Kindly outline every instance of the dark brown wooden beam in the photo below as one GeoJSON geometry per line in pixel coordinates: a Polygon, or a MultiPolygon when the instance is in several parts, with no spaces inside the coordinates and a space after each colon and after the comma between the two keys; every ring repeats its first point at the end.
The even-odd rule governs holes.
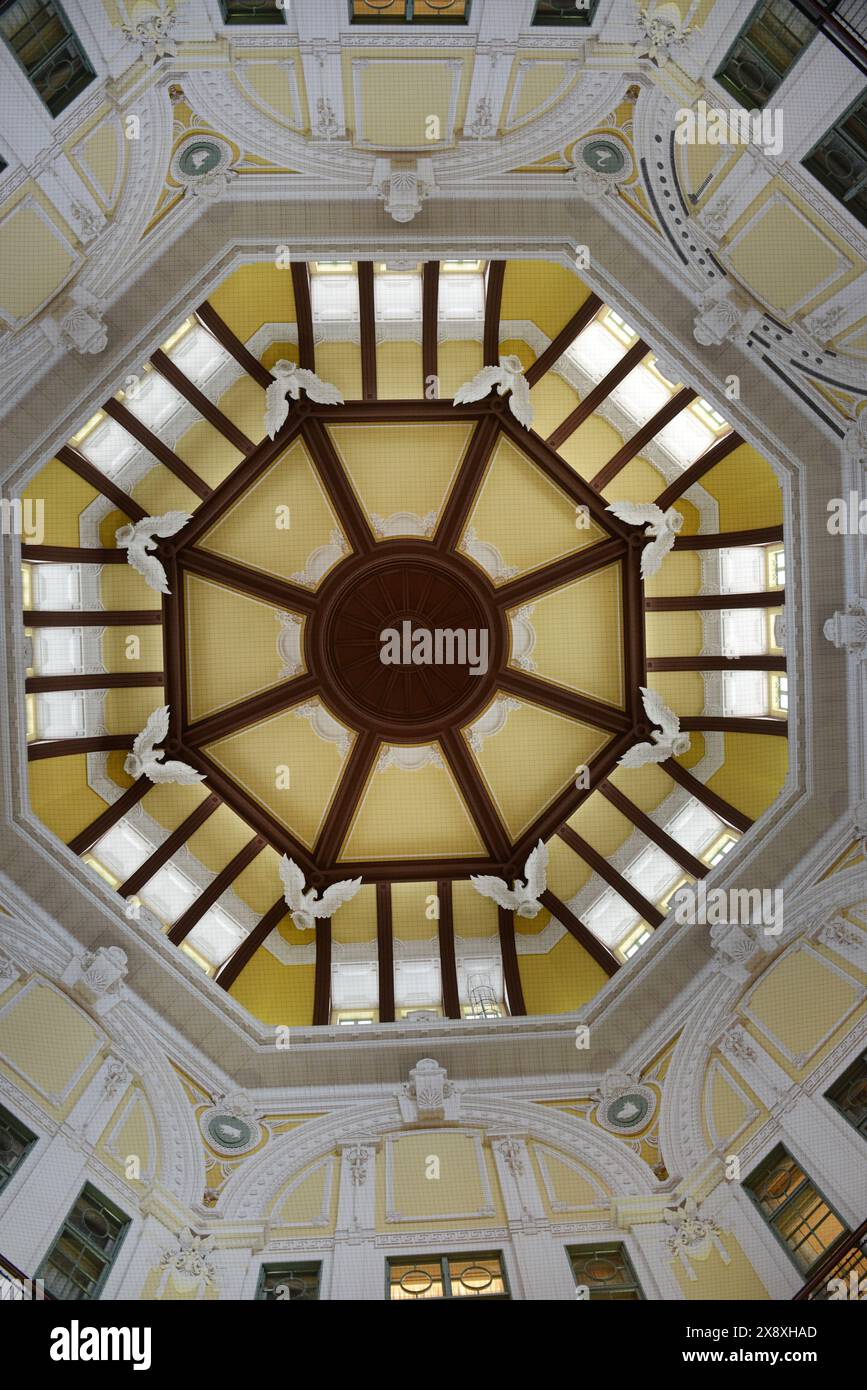
{"type": "Polygon", "coordinates": [[[496,874],[502,876],[503,866],[501,861],[486,857],[471,856],[466,858],[445,858],[437,857],[407,860],[354,860],[344,863],[336,863],[318,873],[317,886],[323,887],[346,878],[349,871],[354,876],[361,876],[366,884],[383,881],[398,882],[419,882],[443,879],[466,881],[471,874],[496,874]]]}
{"type": "Polygon", "coordinates": [[[587,394],[579,404],[557,427],[546,440],[555,450],[578,429],[580,425],[596,411],[601,404],[630,372],[639,364],[650,350],[647,344],[639,339],[624,355],[621,359],[587,394]]]}
{"type": "Polygon", "coordinates": [[[661,657],[647,658],[647,672],[676,671],[749,670],[786,671],[786,657],[760,653],[732,658],[702,654],[694,656],[661,657]]]}
{"type": "Polygon", "coordinates": [[[635,724],[644,723],[644,712],[640,688],[647,686],[646,629],[643,608],[644,589],[641,574],[641,550],[633,547],[628,552],[623,565],[623,644],[626,681],[626,694],[629,711],[635,724]]]}
{"type": "Polygon", "coordinates": [[[177,739],[188,720],[188,682],[186,666],[185,617],[185,587],[176,556],[164,560],[170,593],[163,596],[163,665],[166,675],[165,698],[170,710],[170,737],[177,739]]]}
{"type": "Polygon", "coordinates": [[[362,732],[357,735],[348,758],[345,762],[338,787],[317,840],[315,854],[317,863],[331,863],[337,859],[354,814],[363,794],[379,750],[379,740],[372,732],[362,732]]]}
{"type": "Polygon", "coordinates": [[[622,875],[612,864],[569,825],[564,823],[558,831],[559,837],[583,859],[616,893],[633,907],[645,921],[655,928],[664,921],[664,914],[622,875]]]}
{"type": "Polygon", "coordinates": [[[616,453],[592,479],[592,488],[601,492],[622,470],[627,464],[641,452],[650,441],[696,398],[697,392],[685,386],[679,389],[616,453]]]}
{"type": "Polygon", "coordinates": [[[395,1017],[392,906],[390,881],[376,883],[377,937],[379,1007],[379,1022],[393,1022],[395,1017]]]}
{"type": "Polygon", "coordinates": [[[365,401],[375,401],[378,393],[377,384],[375,305],[373,263],[369,261],[358,261],[357,266],[359,297],[361,361],[362,371],[362,396],[365,401]]]}
{"type": "Polygon", "coordinates": [[[60,691],[76,691],[107,688],[127,688],[164,687],[164,672],[133,672],[108,672],[93,674],[69,674],[49,676],[34,676],[26,678],[25,689],[27,693],[42,693],[60,691]]]}
{"type": "Polygon", "coordinates": [[[553,589],[559,588],[589,572],[601,569],[606,565],[625,558],[627,549],[623,541],[616,539],[598,541],[497,587],[496,600],[499,606],[511,607],[535,598],[553,589]]]}
{"type": "Polygon", "coordinates": [[[422,391],[426,395],[429,378],[438,376],[438,301],[440,265],[436,260],[424,263],[422,279],[422,391]]]}
{"type": "Polygon", "coordinates": [[[252,453],[256,446],[186,375],[162,349],[157,349],[150,359],[153,368],[213,426],[240,452],[245,455],[252,453]]]}
{"type": "Polygon", "coordinates": [[[302,426],[302,435],[325,490],[352,547],[355,551],[371,551],[375,543],[372,531],[367,522],[365,514],[328,433],[320,421],[309,420],[302,426]]]}
{"type": "Polygon", "coordinates": [[[490,366],[499,365],[499,334],[503,288],[506,265],[505,261],[496,260],[489,263],[486,285],[485,310],[483,341],[484,364],[490,366]]]}
{"type": "Polygon", "coordinates": [[[200,748],[205,746],[313,697],[319,693],[319,681],[311,674],[303,674],[290,681],[282,681],[274,686],[251,697],[246,697],[232,705],[183,728],[184,742],[200,748]]]}
{"type": "Polygon", "coordinates": [[[180,945],[206,913],[231,886],[247,866],[255,859],[265,846],[265,840],[257,834],[235,855],[203,890],[187,910],[172,926],[167,934],[169,939],[176,945],[180,945]]]}
{"type": "Polygon", "coordinates": [[[127,564],[127,553],[125,549],[114,549],[90,547],[75,547],[22,544],[21,551],[21,561],[29,563],[78,564],[127,564]]]}
{"type": "Polygon", "coordinates": [[[152,785],[146,777],[141,776],[82,831],[70,841],[68,847],[75,855],[82,855],[91,849],[96,843],[142,800],[152,785]]]}
{"type": "Polygon", "coordinates": [[[104,411],[145,448],[168,470],[201,499],[208,497],[212,491],[211,487],[167,445],[125,406],[114,398],[110,398],[103,406],[104,411]]]}
{"type": "Polygon", "coordinates": [[[101,735],[88,737],[52,740],[36,740],[27,744],[28,761],[35,761],[55,757],[71,756],[93,752],[127,751],[132,749],[135,734],[101,735]]]}
{"type": "Polygon", "coordinates": [[[265,439],[252,455],[241,460],[233,470],[196,509],[190,522],[171,541],[176,548],[189,546],[213,526],[242,494],[248,490],[268,467],[286,452],[299,434],[303,417],[308,407],[303,399],[291,414],[286,424],[274,440],[265,439]]]}
{"type": "Polygon", "coordinates": [[[615,536],[627,542],[636,529],[621,521],[607,510],[605,502],[593,485],[588,484],[569,464],[564,461],[548,443],[533,431],[523,429],[508,409],[499,412],[501,428],[518,450],[530,457],[552,482],[574,502],[586,507],[589,513],[606,534],[615,536]]]}
{"type": "Polygon", "coordinates": [[[654,598],[645,597],[644,606],[646,611],[698,611],[727,610],[783,606],[785,602],[785,589],[780,589],[738,593],[686,595],[654,598]]]}
{"type": "Polygon", "coordinates": [[[743,443],[742,437],[733,430],[712,445],[656,498],[656,504],[664,511],[682,496],[708,472],[715,467],[743,443]]]}
{"type": "Polygon", "coordinates": [[[134,522],[143,519],[147,514],[144,508],[127,493],[115,484],[79,451],[68,445],[63,445],[57,450],[56,458],[95,490],[100,493],[134,522]]]}
{"type": "Polygon", "coordinates": [[[682,846],[618,788],[606,779],[599,784],[599,792],[627,819],[642,833],[660,848],[676,863],[694,878],[699,879],[707,875],[710,867],[682,846]]]}
{"type": "Polygon", "coordinates": [[[739,733],[762,734],[786,737],[788,733],[788,722],[786,718],[763,717],[716,716],[683,717],[680,722],[681,730],[685,732],[704,732],[709,731],[739,733]]]}
{"type": "Polygon", "coordinates": [[[546,889],[540,896],[541,902],[605,972],[611,978],[620,967],[620,961],[552,891],[546,889]]]}
{"type": "Polygon", "coordinates": [[[727,824],[744,833],[751,828],[753,822],[751,818],[739,811],[723,798],[711,790],[673,758],[669,758],[660,765],[680,786],[727,824]]]}
{"type": "Polygon", "coordinates": [[[25,610],[23,614],[23,624],[25,628],[87,627],[130,627],[160,625],[162,621],[161,609],[130,610],[42,610],[25,610]]]}
{"type": "Polygon", "coordinates": [[[503,968],[505,1000],[510,1016],[527,1016],[517,955],[514,921],[514,914],[506,908],[499,907],[499,939],[503,968]]]}
{"type": "Polygon", "coordinates": [[[313,1026],[325,1026],[330,1023],[331,1001],[331,956],[332,928],[330,918],[316,919],[315,934],[315,970],[313,1016],[312,1020],[313,1026]]]}
{"type": "Polygon", "coordinates": [[[263,571],[257,570],[209,551],[190,547],[184,549],[180,556],[181,571],[187,571],[249,594],[268,602],[291,609],[301,615],[312,613],[315,607],[315,596],[312,591],[263,571]]]}
{"type": "Polygon", "coordinates": [[[439,913],[438,927],[442,991],[443,1010],[446,1017],[458,1020],[462,1016],[459,996],[455,946],[452,882],[450,879],[441,879],[436,882],[439,913]]]}
{"type": "Polygon", "coordinates": [[[633,719],[625,711],[544,680],[536,675],[506,667],[498,679],[498,688],[525,701],[559,713],[569,718],[615,733],[621,733],[633,728],[633,719]]]}
{"type": "Polygon", "coordinates": [[[282,896],[260,920],[225,963],[216,978],[216,983],[225,990],[229,990],[243,969],[249,962],[255,953],[288,912],[288,907],[282,896]]]}
{"type": "Polygon", "coordinates": [[[204,301],[195,312],[200,323],[256,382],[265,389],[276,379],[233,332],[208,301],[204,301]]]}
{"type": "Polygon", "coordinates": [[[329,424],[360,424],[373,426],[385,423],[425,423],[436,421],[458,422],[462,420],[477,420],[495,411],[502,402],[498,396],[491,395],[479,401],[454,405],[450,398],[435,399],[411,398],[348,401],[343,404],[321,404],[302,397],[309,418],[319,419],[329,424]]]}
{"type": "Polygon", "coordinates": [[[442,551],[456,548],[462,534],[487,467],[498,436],[496,420],[491,416],[481,420],[477,426],[466,452],[457,477],[451,489],[436,531],[435,542],[442,551]]]}
{"type": "Polygon", "coordinates": [[[592,292],[565,326],[529,367],[525,374],[526,379],[531,388],[554,366],[564,353],[595,317],[602,305],[601,299],[592,292]]]}
{"type": "Polygon", "coordinates": [[[319,883],[318,871],[309,850],[289,832],[284,824],[235,784],[233,780],[204,753],[191,743],[184,743],[175,756],[205,774],[207,788],[218,793],[227,806],[243,821],[281,855],[287,854],[303,869],[308,886],[319,883]]]}
{"type": "Polygon", "coordinates": [[[783,541],[783,525],[776,525],[762,528],[708,534],[678,535],[674,543],[674,549],[685,550],[731,548],[742,546],[761,546],[783,541]]]}
{"type": "Polygon", "coordinates": [[[443,731],[440,742],[465,802],[488,851],[495,860],[505,862],[510,854],[510,839],[476,764],[460,732],[452,727],[443,731]]]}
{"type": "Polygon", "coordinates": [[[153,878],[154,874],[184,846],[198,829],[203,825],[222,803],[219,795],[211,794],[189,815],[182,822],[152,853],[142,865],[117,889],[121,896],[128,897],[135,895],[153,878]]]}
{"type": "Polygon", "coordinates": [[[291,272],[295,305],[296,322],[298,333],[299,367],[315,371],[315,349],[309,271],[305,261],[291,261],[291,272]]]}

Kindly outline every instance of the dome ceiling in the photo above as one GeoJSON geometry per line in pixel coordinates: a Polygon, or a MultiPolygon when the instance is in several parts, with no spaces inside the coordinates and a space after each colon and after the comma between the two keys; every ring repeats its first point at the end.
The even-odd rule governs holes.
{"type": "Polygon", "coordinates": [[[785,565],[779,489],[771,467],[689,386],[668,379],[649,347],[569,270],[539,262],[390,267],[293,263],[291,276],[262,263],[239,267],[55,456],[31,486],[48,501],[45,541],[24,546],[31,793],[36,812],[129,902],[142,930],[156,927],[263,1019],[291,977],[301,1021],[327,1022],[354,1008],[387,1021],[404,1005],[465,1012],[474,960],[511,1013],[570,1010],[597,990],[664,919],[673,887],[703,877],[775,797],[785,779],[787,684],[780,626],[785,565]],[[289,921],[276,867],[284,853],[300,864],[310,887],[360,875],[362,892],[311,940],[289,921]],[[133,736],[161,702],[171,710],[167,753],[204,775],[198,787],[155,786],[120,770],[133,736]],[[539,838],[549,843],[549,880],[536,918],[520,919],[478,897],[467,881],[474,872],[516,878],[539,838]],[[171,591],[162,600],[127,566],[114,538],[120,525],[176,508],[191,519],[155,550],[171,591]],[[263,436],[264,393],[281,358],[335,382],[346,404],[321,406],[302,394],[273,440],[263,436]],[[523,429],[500,394],[455,407],[456,388],[504,354],[517,356],[528,385],[534,427],[523,429]],[[618,759],[652,734],[640,689],[647,685],[678,713],[689,749],[654,766],[628,770],[618,759]],[[657,575],[641,580],[644,529],[607,509],[625,501],[676,509],[682,529],[657,575]],[[442,993],[435,1001],[406,980],[431,962],[442,993]],[[78,725],[55,718],[56,696],[80,712],[78,725]],[[442,310],[462,294],[463,317],[449,330],[442,310]]]}

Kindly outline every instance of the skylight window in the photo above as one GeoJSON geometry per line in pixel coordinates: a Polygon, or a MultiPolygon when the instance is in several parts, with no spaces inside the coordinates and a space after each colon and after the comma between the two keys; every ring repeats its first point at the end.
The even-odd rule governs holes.
{"type": "Polygon", "coordinates": [[[762,547],[740,546],[739,547],[720,549],[721,591],[727,593],[756,592],[765,588],[765,551],[762,547]]]}
{"type": "Polygon", "coordinates": [[[118,393],[118,397],[130,412],[150,429],[155,431],[185,405],[184,399],[160,373],[145,368],[138,376],[137,383],[128,390],[118,393]]]}
{"type": "Polygon", "coordinates": [[[82,580],[81,566],[60,564],[40,564],[31,567],[31,602],[34,609],[40,610],[44,609],[69,611],[81,608],[82,580]]]}
{"type": "Polygon", "coordinates": [[[439,280],[438,317],[443,320],[458,319],[483,319],[485,307],[485,287],[483,274],[452,273],[441,275],[439,280]]]}
{"type": "Polygon", "coordinates": [[[310,285],[313,319],[319,322],[359,322],[359,299],[357,278],[353,266],[330,269],[327,273],[318,273],[311,276],[310,285]]]}
{"type": "Polygon", "coordinates": [[[147,860],[153,851],[153,847],[141,833],[137,831],[125,820],[121,820],[94,844],[91,852],[94,858],[111,870],[117,877],[119,882],[124,882],[147,860]]]}
{"type": "Polygon", "coordinates": [[[650,928],[642,927],[638,933],[633,936],[624,945],[621,949],[621,954],[624,960],[629,960],[637,953],[641,946],[649,940],[652,934],[650,928]]]}
{"type": "Polygon", "coordinates": [[[220,905],[213,905],[199,920],[181,945],[202,959],[212,971],[220,967],[245,939],[247,933],[220,905]]]}
{"type": "Polygon", "coordinates": [[[126,462],[141,451],[141,446],[116,422],[108,417],[103,417],[101,421],[78,445],[80,452],[107,476],[111,477],[119,472],[126,462]]]}
{"type": "Polygon", "coordinates": [[[205,382],[219,369],[231,360],[230,355],[209,332],[199,325],[193,325],[185,330],[180,336],[175,335],[175,340],[163,345],[163,349],[185,375],[195,383],[201,385],[205,382]]]}
{"type": "Polygon", "coordinates": [[[170,863],[160,868],[141,891],[142,900],[164,924],[172,924],[192,905],[198,895],[197,886],[170,863]]]}
{"type": "Polygon", "coordinates": [[[657,434],[656,439],[676,461],[686,467],[692,464],[716,439],[717,435],[694,414],[688,410],[683,410],[657,434]]]}
{"type": "Polygon", "coordinates": [[[422,292],[421,275],[417,273],[386,273],[374,277],[375,316],[378,321],[417,321],[421,320],[422,302],[422,292]]]}
{"type": "Polygon", "coordinates": [[[85,669],[83,634],[80,629],[62,627],[60,628],[35,628],[32,635],[33,645],[33,673],[46,675],[80,673],[85,669]]]}
{"type": "Polygon", "coordinates": [[[644,363],[639,363],[611,393],[611,399],[627,411],[637,426],[641,426],[669,400],[674,393],[674,388],[668,387],[657,374],[650,371],[644,363]]]}
{"type": "Polygon", "coordinates": [[[739,715],[747,717],[761,717],[769,714],[769,691],[766,673],[760,671],[739,670],[723,672],[723,706],[725,715],[739,715]]]}
{"type": "Polygon", "coordinates": [[[609,332],[598,318],[591,322],[566,350],[565,356],[588,373],[594,381],[601,380],[623,357],[627,349],[620,337],[609,332]]]}
{"type": "Polygon", "coordinates": [[[51,691],[37,693],[35,697],[35,722],[36,736],[41,739],[56,739],[82,737],[86,731],[84,692],[51,691]]]}
{"type": "Polygon", "coordinates": [[[612,335],[620,341],[624,346],[629,347],[638,339],[638,333],[613,309],[606,307],[603,311],[599,319],[612,335]]]}

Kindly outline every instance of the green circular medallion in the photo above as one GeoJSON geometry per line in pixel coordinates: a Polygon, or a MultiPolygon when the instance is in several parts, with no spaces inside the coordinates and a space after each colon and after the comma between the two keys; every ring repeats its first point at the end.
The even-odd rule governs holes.
{"type": "Polygon", "coordinates": [[[581,152],[584,161],[595,173],[610,174],[618,174],[624,169],[626,160],[623,153],[617,143],[612,140],[600,138],[589,142],[584,146],[581,152]]]}

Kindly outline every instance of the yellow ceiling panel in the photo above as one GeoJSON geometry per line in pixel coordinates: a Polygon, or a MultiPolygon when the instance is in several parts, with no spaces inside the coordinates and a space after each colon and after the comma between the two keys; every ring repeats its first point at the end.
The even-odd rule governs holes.
{"type": "Polygon", "coordinates": [[[421,345],[410,342],[381,342],[376,349],[377,391],[380,399],[419,399],[423,393],[423,370],[421,345]]]}
{"type": "Polygon", "coordinates": [[[518,708],[510,710],[504,725],[498,733],[485,739],[480,750],[474,754],[493,798],[512,837],[516,839],[574,778],[576,767],[587,763],[608,742],[610,735],[535,705],[519,701],[518,708]]]}
{"type": "Polygon", "coordinates": [[[438,344],[437,369],[441,399],[452,399],[459,388],[477,374],[485,364],[482,343],[475,341],[448,341],[438,344]]]}
{"type": "Polygon", "coordinates": [[[597,994],[608,981],[605,972],[570,934],[566,933],[548,953],[519,955],[518,960],[523,993],[528,1014],[554,1014],[574,1011],[597,994]]]}
{"type": "Polygon", "coordinates": [[[531,401],[534,412],[533,430],[544,438],[548,437],[579,404],[579,395],[565,380],[553,371],[548,371],[531,390],[531,401]]]}
{"type": "Polygon", "coordinates": [[[315,589],[348,546],[304,444],[298,439],[241,497],[206,534],[201,543],[204,548],[268,573],[315,589]]]}
{"type": "Polygon", "coordinates": [[[201,499],[182,481],[161,464],[155,464],[136,484],[132,489],[131,494],[149,516],[158,516],[170,510],[180,510],[190,513],[194,512],[201,499]]]}
{"type": "MultiPolygon", "coordinates": [[[[81,544],[80,515],[97,497],[97,491],[57,460],[52,460],[37,473],[20,495],[23,502],[30,502],[34,505],[33,520],[39,517],[39,504],[42,503],[42,534],[32,537],[35,543],[54,545],[77,546],[81,544]]],[[[140,587],[145,588],[143,581],[139,580],[140,587]]],[[[23,511],[26,518],[27,507],[23,511]]]]}
{"type": "MultiPolygon", "coordinates": [[[[529,605],[529,621],[537,634],[530,658],[539,676],[546,680],[622,708],[625,700],[625,677],[623,664],[621,566],[615,563],[538,598],[529,605]]],[[[510,618],[521,609],[510,610],[510,618]]]]}
{"type": "Polygon", "coordinates": [[[187,843],[188,852],[209,870],[216,874],[253,838],[253,831],[227,805],[221,805],[194,833],[187,843]]]}
{"type": "Polygon", "coordinates": [[[414,770],[405,770],[398,766],[378,766],[368,783],[340,858],[351,868],[351,860],[380,859],[421,859],[431,857],[464,856],[471,857],[484,854],[485,850],[462,798],[443,759],[414,770]]]}
{"type": "Polygon", "coordinates": [[[376,889],[374,884],[363,884],[357,894],[348,902],[343,904],[332,920],[332,938],[335,943],[349,944],[354,943],[371,943],[373,947],[372,954],[376,955],[377,922],[376,889]]]}
{"type": "Polygon", "coordinates": [[[391,894],[393,931],[395,937],[401,940],[428,940],[432,937],[438,937],[438,917],[430,915],[437,912],[437,882],[393,883],[391,894]]]}
{"type": "Polygon", "coordinates": [[[602,539],[604,533],[593,523],[579,528],[576,524],[576,507],[529,459],[507,440],[500,439],[474,504],[460,548],[465,551],[468,534],[472,531],[478,541],[495,547],[506,565],[523,574],[602,539]]]}
{"type": "Polygon", "coordinates": [[[277,646],[283,628],[280,608],[230,589],[220,584],[187,573],[184,592],[188,699],[190,720],[194,721],[274,686],[283,679],[284,659],[277,646]],[[227,660],[227,652],[232,652],[232,660],[227,660]]]}
{"type": "Polygon", "coordinates": [[[331,720],[321,733],[313,726],[316,721],[322,730],[322,707],[318,701],[309,701],[215,742],[205,750],[229,776],[297,836],[307,847],[312,848],[338,782],[351,741],[349,733],[339,743],[337,727],[331,720]]]}
{"type": "Polygon", "coordinates": [[[408,512],[419,518],[438,518],[463,458],[473,427],[465,423],[439,425],[434,431],[424,424],[406,424],[391,426],[352,425],[330,427],[329,432],[361,502],[373,524],[373,518],[387,519],[400,512],[408,512]],[[423,456],[424,468],[414,466],[423,456]]]}
{"type": "Polygon", "coordinates": [[[317,375],[336,386],[346,401],[362,399],[362,381],[360,349],[357,344],[337,342],[324,342],[316,345],[315,354],[317,375]]]}
{"type": "Polygon", "coordinates": [[[468,937],[497,937],[499,930],[499,918],[498,907],[491,899],[482,897],[467,880],[454,882],[452,886],[453,912],[455,932],[457,936],[468,937]]]}
{"type": "Polygon", "coordinates": [[[276,257],[272,260],[250,263],[240,267],[227,277],[218,288],[209,295],[209,303],[240,339],[246,343],[263,325],[274,322],[283,323],[295,323],[296,317],[291,271],[287,268],[277,268],[276,257]]]}
{"type": "Polygon", "coordinates": [[[575,273],[560,266],[542,260],[508,260],[505,271],[500,320],[530,320],[552,340],[589,297],[590,290],[575,273]]]}

